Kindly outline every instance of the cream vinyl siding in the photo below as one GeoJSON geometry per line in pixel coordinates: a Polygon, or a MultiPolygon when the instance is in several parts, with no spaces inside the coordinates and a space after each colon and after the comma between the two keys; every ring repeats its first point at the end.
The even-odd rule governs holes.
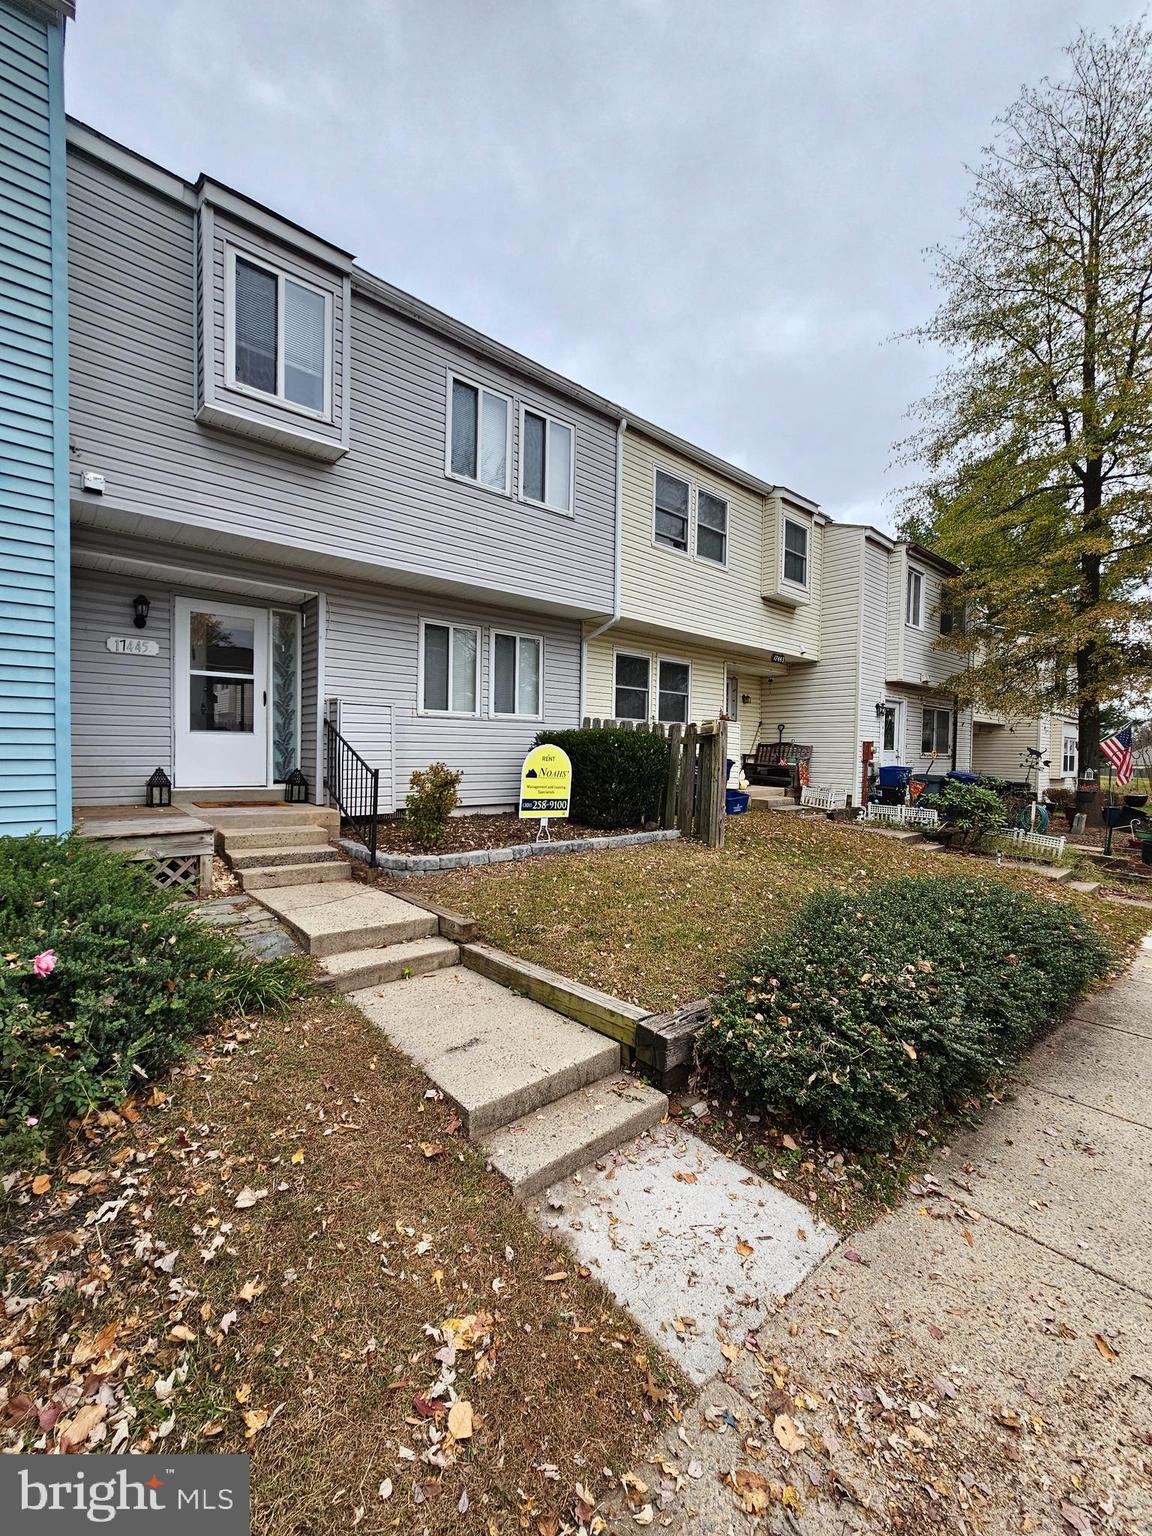
{"type": "Polygon", "coordinates": [[[624,619],[689,634],[700,642],[717,642],[799,655],[802,647],[812,660],[818,656],[822,528],[812,527],[809,552],[811,602],[797,610],[764,603],[762,584],[766,536],[775,543],[776,505],[770,501],[767,517],[764,497],[653,442],[631,428],[624,434],[622,490],[621,608],[624,619]],[[689,549],[684,553],[653,543],[654,476],[657,468],[689,482],[689,549]],[[700,487],[728,503],[727,558],[725,566],[696,556],[696,499],[700,487]]]}
{"type": "Polygon", "coordinates": [[[611,629],[588,644],[586,651],[585,714],[591,717],[614,718],[615,655],[617,651],[650,658],[649,719],[656,720],[658,704],[657,662],[659,658],[688,663],[691,668],[689,704],[689,721],[715,719],[724,708],[726,661],[722,653],[702,647],[694,640],[682,637],[666,642],[622,627],[611,629]]]}

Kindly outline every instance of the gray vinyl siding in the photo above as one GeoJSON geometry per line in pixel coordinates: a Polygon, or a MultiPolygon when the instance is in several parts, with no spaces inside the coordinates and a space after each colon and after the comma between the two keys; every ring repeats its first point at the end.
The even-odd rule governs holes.
{"type": "MultiPolygon", "coordinates": [[[[393,729],[393,803],[403,805],[412,772],[439,760],[464,773],[459,795],[464,806],[511,806],[516,800],[521,762],[540,729],[577,726],[579,703],[580,630],[576,623],[527,614],[510,618],[507,610],[480,607],[393,590],[386,594],[329,588],[325,659],[325,696],[391,706],[393,729]],[[433,622],[475,625],[480,629],[480,718],[420,714],[417,690],[420,618],[433,622]],[[489,719],[491,628],[542,636],[544,644],[543,720],[489,719]]],[[[379,745],[375,738],[356,740],[352,724],[344,731],[353,746],[367,755],[379,745]]]]}
{"type": "Polygon", "coordinates": [[[72,574],[73,790],[76,805],[142,804],[146,780],[157,766],[173,777],[172,666],[172,594],[149,584],[150,609],[144,637],[159,643],[156,657],[111,654],[105,646],[109,636],[138,634],[132,626],[132,600],[141,588],[137,579],[75,569],[72,574]]]}
{"type": "MultiPolygon", "coordinates": [[[[371,764],[382,769],[382,811],[402,806],[412,771],[439,760],[464,771],[460,794],[465,807],[512,806],[516,800],[521,762],[540,729],[578,725],[580,627],[573,621],[356,584],[326,584],[325,603],[304,602],[301,675],[301,765],[313,794],[317,782],[316,741],[320,650],[323,646],[323,697],[341,700],[341,731],[371,764]],[[417,696],[420,619],[473,625],[480,630],[480,717],[422,716],[417,696]],[[488,718],[492,628],[541,636],[544,655],[542,720],[488,718]]],[[[146,778],[159,765],[181,786],[173,751],[173,610],[176,595],[262,607],[290,607],[261,597],[146,581],[151,604],[145,636],[160,645],[156,657],[116,655],[105,648],[108,636],[132,634],[132,599],[141,588],[141,579],[78,568],[73,572],[74,765],[75,802],[82,805],[142,803],[146,778]]]]}
{"type": "Polygon", "coordinates": [[[614,572],[615,421],[476,355],[354,290],[351,321],[350,449],[331,465],[201,425],[193,418],[197,393],[195,211],[73,149],[70,154],[74,491],[87,506],[173,520],[204,535],[245,535],[281,546],[302,562],[310,551],[373,564],[387,583],[390,571],[414,580],[451,581],[512,604],[520,597],[594,614],[612,608],[614,572]],[[536,405],[574,426],[576,435],[575,517],[564,517],[449,478],[444,471],[448,368],[510,396],[514,404],[514,487],[520,402],[536,405]],[[102,503],[77,492],[79,472],[90,467],[107,475],[102,503]]]}

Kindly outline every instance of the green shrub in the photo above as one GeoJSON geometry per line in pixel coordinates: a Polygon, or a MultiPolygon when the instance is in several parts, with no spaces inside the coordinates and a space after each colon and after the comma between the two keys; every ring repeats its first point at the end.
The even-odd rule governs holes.
{"type": "Polygon", "coordinates": [[[572,789],[571,814],[574,820],[588,826],[607,829],[634,826],[659,817],[667,778],[669,750],[667,740],[644,731],[613,728],[540,732],[534,745],[553,744],[566,751],[572,763],[572,789]]]}
{"type": "Polygon", "coordinates": [[[823,1133],[845,1146],[883,1150],[928,1117],[980,1094],[1107,969],[1111,954],[1092,928],[1073,908],[1056,899],[1043,900],[996,881],[918,875],[875,886],[861,895],[822,892],[803,904],[790,929],[773,937],[749,957],[698,1039],[698,1052],[717,1086],[823,1133]]]}
{"type": "Polygon", "coordinates": [[[999,795],[993,790],[955,780],[946,780],[940,790],[931,796],[922,796],[918,804],[938,811],[943,819],[961,835],[956,841],[974,846],[986,832],[1005,826],[1007,820],[1004,805],[999,795]]]}
{"type": "Polygon", "coordinates": [[[458,789],[463,777],[463,770],[452,771],[442,762],[434,762],[425,771],[417,770],[412,773],[406,801],[405,821],[411,828],[416,841],[422,849],[431,850],[442,847],[448,821],[459,802],[458,789]]]}
{"type": "Polygon", "coordinates": [[[143,869],[82,838],[0,838],[0,1111],[0,1164],[19,1162],[58,1139],[70,1119],[118,1101],[180,1056],[191,1038],[218,1018],[280,1005],[303,987],[303,970],[297,961],[257,962],[238,940],[197,920],[188,909],[150,883],[143,869]]]}

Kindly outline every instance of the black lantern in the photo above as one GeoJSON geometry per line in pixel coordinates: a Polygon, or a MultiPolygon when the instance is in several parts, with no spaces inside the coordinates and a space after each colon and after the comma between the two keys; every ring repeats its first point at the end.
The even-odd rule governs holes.
{"type": "Polygon", "coordinates": [[[146,785],[146,802],[149,807],[171,805],[171,796],[172,782],[166,773],[159,766],[149,778],[146,785]]]}
{"type": "Polygon", "coordinates": [[[301,770],[297,767],[289,772],[284,781],[284,800],[289,803],[303,803],[307,801],[308,789],[307,781],[301,770]]]}
{"type": "Polygon", "coordinates": [[[146,627],[148,613],[150,608],[150,601],[145,595],[139,595],[133,599],[134,618],[133,623],[139,630],[146,627]]]}

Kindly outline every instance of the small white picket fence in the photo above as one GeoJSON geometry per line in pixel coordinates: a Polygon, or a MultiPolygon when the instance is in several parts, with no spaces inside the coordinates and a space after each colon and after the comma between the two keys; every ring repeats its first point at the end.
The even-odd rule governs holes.
{"type": "Polygon", "coordinates": [[[984,840],[1000,851],[1039,859],[1046,862],[1058,862],[1063,856],[1067,841],[1065,837],[1038,833],[1016,828],[1005,828],[988,834],[984,840]]]}
{"type": "Polygon", "coordinates": [[[829,811],[841,810],[845,807],[846,794],[826,785],[809,785],[802,786],[800,802],[802,806],[829,811]]]}
{"type": "Polygon", "coordinates": [[[907,828],[931,829],[937,827],[940,822],[939,814],[931,808],[914,805],[886,805],[869,802],[864,808],[862,820],[870,823],[891,824],[907,828]]]}

